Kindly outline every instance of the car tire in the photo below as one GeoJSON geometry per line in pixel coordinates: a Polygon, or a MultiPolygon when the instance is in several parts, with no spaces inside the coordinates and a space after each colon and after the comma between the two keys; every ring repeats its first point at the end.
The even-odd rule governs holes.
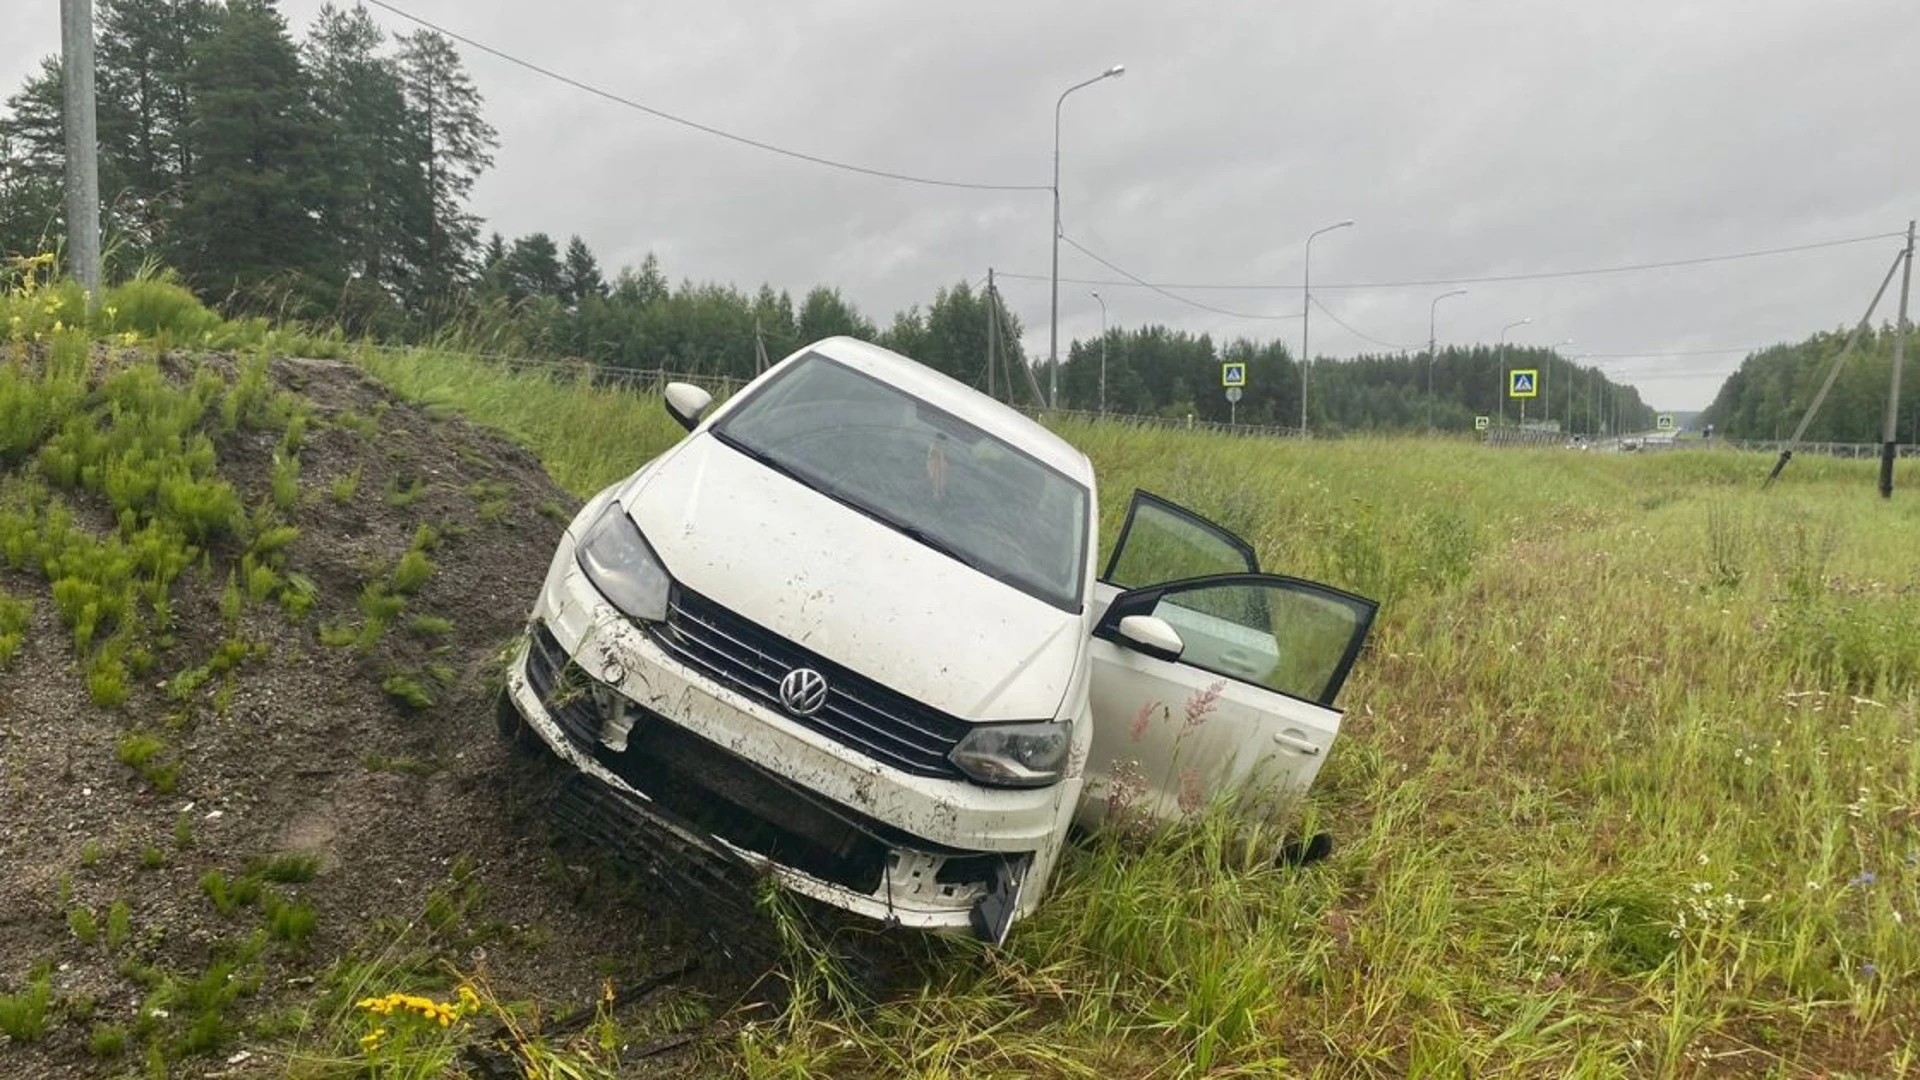
{"type": "Polygon", "coordinates": [[[535,756],[540,749],[540,739],[520,713],[507,689],[503,688],[497,693],[495,701],[496,725],[499,736],[516,755],[527,757],[535,756]]]}

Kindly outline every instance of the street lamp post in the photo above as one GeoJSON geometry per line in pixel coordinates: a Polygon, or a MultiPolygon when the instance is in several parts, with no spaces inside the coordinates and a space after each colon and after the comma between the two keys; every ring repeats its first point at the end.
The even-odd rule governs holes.
{"type": "MultiPolygon", "coordinates": [[[[1551,418],[1551,382],[1550,378],[1554,360],[1559,349],[1563,346],[1573,344],[1575,340],[1568,338],[1549,346],[1549,355],[1542,373],[1541,384],[1539,388],[1543,409],[1542,422],[1549,422],[1551,418]]],[[[1525,404],[1523,399],[1522,406],[1523,417],[1525,404]]]]}
{"type": "Polygon", "coordinates": [[[1497,355],[1498,378],[1497,397],[1500,424],[1504,427],[1504,404],[1508,390],[1505,362],[1506,350],[1506,334],[1513,328],[1531,323],[1531,317],[1527,317],[1502,327],[1499,349],[1497,355]]]}
{"type": "Polygon", "coordinates": [[[1116,64],[1099,75],[1071,86],[1061,93],[1056,103],[1054,134],[1052,198],[1052,257],[1048,408],[1057,408],[1058,378],[1058,301],[1059,279],[1060,201],[1059,186],[1061,109],[1067,96],[1076,90],[1124,73],[1124,65],[1116,64]]]}
{"type": "Polygon", "coordinates": [[[1102,314],[1101,326],[1102,328],[1098,410],[1103,416],[1107,410],[1106,400],[1107,378],[1107,307],[1103,299],[1097,291],[1091,291],[1090,295],[1100,303],[1102,314]]]}
{"type": "Polygon", "coordinates": [[[1566,375],[1568,379],[1568,386],[1565,398],[1566,407],[1565,412],[1567,434],[1573,434],[1573,408],[1575,392],[1576,361],[1589,357],[1590,353],[1580,353],[1568,358],[1567,362],[1569,369],[1566,375]]]}
{"type": "Polygon", "coordinates": [[[1434,428],[1433,419],[1434,395],[1433,374],[1436,351],[1435,313],[1439,302],[1447,298],[1466,294],[1467,289],[1458,289],[1436,296],[1430,305],[1430,332],[1427,369],[1427,407],[1429,432],[1434,428]]]}
{"type": "Polygon", "coordinates": [[[1308,314],[1311,301],[1310,286],[1310,263],[1311,247],[1314,237],[1322,233],[1354,225],[1353,219],[1347,219],[1314,231],[1307,237],[1303,262],[1303,306],[1302,347],[1300,360],[1301,376],[1301,434],[1303,438],[1307,435],[1308,427],[1307,396],[1307,377],[1310,364],[1308,314]]]}

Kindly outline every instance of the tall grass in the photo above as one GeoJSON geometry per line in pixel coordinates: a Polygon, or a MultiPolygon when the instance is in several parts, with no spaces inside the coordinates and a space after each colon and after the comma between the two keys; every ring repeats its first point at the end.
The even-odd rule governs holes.
{"type": "MultiPolygon", "coordinates": [[[[1231,832],[1216,818],[1176,838],[1099,838],[1070,854],[1047,904],[996,957],[962,943],[932,946],[923,988],[862,1017],[815,1002],[780,1024],[745,1029],[733,1068],[748,1076],[1156,1075],[1911,1076],[1920,1021],[1920,831],[1920,467],[1902,461],[1894,501],[1875,498],[1870,463],[1801,458],[1769,492],[1759,489],[1769,459],[1730,451],[1611,455],[1399,439],[1298,443],[1075,423],[1058,426],[1098,467],[1102,534],[1111,542],[1134,486],[1171,496],[1249,537],[1267,569],[1325,580],[1384,600],[1376,636],[1345,696],[1345,730],[1306,807],[1340,842],[1330,860],[1298,870],[1221,857],[1231,832]]],[[[453,355],[361,360],[400,388],[517,433],[577,493],[621,476],[680,436],[655,398],[535,375],[505,376],[453,355]]]]}
{"type": "Polygon", "coordinates": [[[513,372],[459,354],[430,350],[391,351],[362,348],[353,355],[357,363],[403,395],[430,407],[454,408],[477,421],[503,431],[535,452],[558,483],[581,496],[590,494],[635,470],[686,432],[666,414],[659,398],[595,384],[588,376],[536,370],[513,372]]]}

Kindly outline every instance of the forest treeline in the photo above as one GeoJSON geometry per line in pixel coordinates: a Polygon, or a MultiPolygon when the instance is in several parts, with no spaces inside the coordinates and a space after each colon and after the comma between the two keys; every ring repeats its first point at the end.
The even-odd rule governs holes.
{"type": "MultiPolygon", "coordinates": [[[[1726,381],[1700,420],[1733,438],[1780,440],[1793,434],[1844,347],[1851,330],[1837,329],[1815,334],[1798,343],[1776,345],[1750,354],[1726,381]]],[[[1882,440],[1884,413],[1890,388],[1896,333],[1890,325],[1868,330],[1842,364],[1832,387],[1802,436],[1809,441],[1876,443],[1882,440]]],[[[1907,368],[1903,373],[1898,441],[1920,444],[1920,344],[1909,334],[1907,368]]]]}
{"type": "MultiPolygon", "coordinates": [[[[939,287],[930,299],[878,323],[829,285],[793,292],[671,279],[655,257],[608,274],[584,238],[488,233],[469,200],[499,145],[480,91],[448,39],[429,30],[390,34],[361,7],[325,6],[299,37],[271,0],[97,0],[95,57],[103,228],[109,280],[161,267],[227,314],[262,314],[392,343],[447,342],[490,351],[742,378],[804,343],[837,333],[874,340],[984,389],[992,297],[974,281],[939,287]]],[[[1474,415],[1500,416],[1505,368],[1544,368],[1543,396],[1528,409],[1581,433],[1650,426],[1652,414],[1635,391],[1541,349],[1446,348],[1433,358],[1404,354],[1315,361],[1308,373],[1310,422],[1317,431],[1472,429],[1474,415]]],[[[1250,378],[1233,416],[1244,424],[1297,425],[1302,383],[1296,356],[1282,343],[1142,326],[1070,343],[1059,376],[1061,407],[1096,409],[1105,354],[1107,408],[1119,412],[1228,420],[1219,367],[1223,360],[1246,360],[1250,378]]],[[[63,233],[61,67],[48,56],[0,110],[0,255],[17,258],[55,249],[63,233]]],[[[1022,361],[1020,319],[1001,306],[999,325],[1017,367],[1022,361]]],[[[1023,404],[1033,397],[1024,373],[996,388],[1023,404]]]]}

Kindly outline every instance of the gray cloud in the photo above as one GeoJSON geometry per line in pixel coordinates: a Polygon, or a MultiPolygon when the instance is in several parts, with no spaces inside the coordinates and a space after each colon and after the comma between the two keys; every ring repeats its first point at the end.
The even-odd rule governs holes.
{"type": "MultiPolygon", "coordinates": [[[[1920,12],[1908,0],[1543,2],[1539,0],[1346,0],[1340,3],[1188,4],[1127,0],[929,5],[846,0],[800,5],[734,0],[652,4],[410,0],[416,14],[606,89],[746,135],[874,167],[955,178],[1046,184],[1054,102],[1061,89],[1120,60],[1126,77],[1076,93],[1065,106],[1062,193],[1066,232],[1116,263],[1153,280],[1298,283],[1305,234],[1344,217],[1359,224],[1314,242],[1314,278],[1322,284],[1510,274],[1690,257],[1898,230],[1914,212],[1915,146],[1895,125],[1916,81],[1902,47],[1920,28],[1920,12]]],[[[793,288],[836,283],[877,321],[987,267],[1045,276],[1049,259],[1047,194],[954,191],[889,183],[763,154],[621,108],[465,49],[504,145],[475,192],[476,208],[503,232],[581,233],[611,268],[658,252],[671,275],[793,288]]],[[[1566,353],[1653,353],[1789,341],[1857,318],[1896,244],[1882,243],[1636,274],[1482,285],[1440,307],[1443,342],[1494,341],[1503,322],[1533,316],[1513,341],[1577,340],[1566,353]]],[[[1429,300],[1446,289],[1315,290],[1318,298],[1368,336],[1418,347],[1426,337],[1429,300]]],[[[1659,405],[1700,408],[1740,358],[1736,355],[1606,360],[1659,405]]],[[[1298,340],[1299,323],[1231,320],[1133,288],[1103,287],[1115,324],[1161,322],[1198,332],[1298,340]]],[[[0,76],[9,88],[59,40],[55,4],[9,13],[0,76]]],[[[1030,352],[1045,355],[1047,283],[1009,279],[1004,292],[1025,321],[1030,352]]],[[[1235,312],[1297,313],[1298,289],[1191,294],[1235,312]]],[[[1097,333],[1100,311],[1083,284],[1061,286],[1062,340],[1097,333]]],[[[1315,312],[1314,351],[1346,356],[1370,347],[1315,312]]],[[[1063,246],[1062,276],[1111,278],[1110,272],[1063,246]]],[[[300,33],[319,4],[296,0],[282,6],[300,33]]]]}

